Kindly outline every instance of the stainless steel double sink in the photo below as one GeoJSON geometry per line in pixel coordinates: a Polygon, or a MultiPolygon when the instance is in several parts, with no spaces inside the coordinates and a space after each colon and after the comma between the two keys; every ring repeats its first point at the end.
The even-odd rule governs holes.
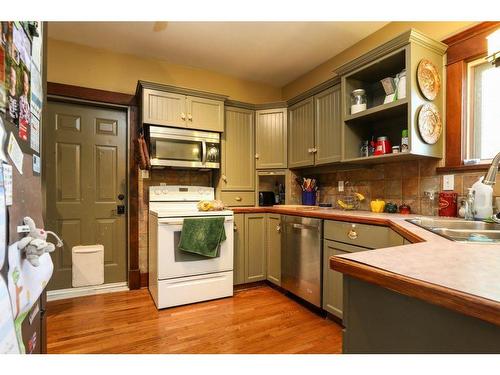
{"type": "Polygon", "coordinates": [[[413,219],[407,219],[407,221],[423,228],[437,234],[454,241],[472,243],[500,243],[500,224],[482,222],[480,221],[467,221],[462,219],[418,217],[413,219]]]}

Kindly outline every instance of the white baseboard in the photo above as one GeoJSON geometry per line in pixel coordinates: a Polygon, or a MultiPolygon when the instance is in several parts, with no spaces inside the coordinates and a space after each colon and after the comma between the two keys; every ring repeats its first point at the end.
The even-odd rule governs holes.
{"type": "Polygon", "coordinates": [[[74,288],[63,289],[57,290],[52,290],[47,292],[47,301],[52,301],[77,297],[100,294],[124,291],[128,291],[129,290],[127,282],[120,282],[118,283],[112,283],[94,286],[90,286],[74,288]]]}

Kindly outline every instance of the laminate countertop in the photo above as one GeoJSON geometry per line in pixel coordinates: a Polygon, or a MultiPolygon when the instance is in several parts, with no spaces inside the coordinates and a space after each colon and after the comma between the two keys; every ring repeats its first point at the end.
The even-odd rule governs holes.
{"type": "Polygon", "coordinates": [[[406,221],[420,215],[405,215],[317,208],[313,209],[306,206],[273,206],[271,207],[255,207],[233,208],[234,213],[274,213],[386,226],[390,227],[411,242],[412,244],[335,256],[330,258],[330,268],[351,276],[376,285],[484,320],[500,326],[500,245],[487,243],[478,244],[454,242],[406,221]]]}

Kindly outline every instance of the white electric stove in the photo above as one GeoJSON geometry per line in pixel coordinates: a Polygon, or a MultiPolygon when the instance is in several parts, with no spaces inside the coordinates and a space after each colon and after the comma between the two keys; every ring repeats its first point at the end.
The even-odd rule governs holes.
{"type": "Polygon", "coordinates": [[[233,212],[229,210],[200,212],[195,205],[201,200],[214,200],[214,189],[210,187],[184,186],[151,186],[149,192],[149,290],[158,309],[225,297],[233,296],[233,212]],[[225,220],[224,226],[226,234],[226,240],[221,243],[217,258],[208,258],[200,255],[179,251],[178,246],[184,217],[203,217],[207,216],[223,216],[225,220]]]}

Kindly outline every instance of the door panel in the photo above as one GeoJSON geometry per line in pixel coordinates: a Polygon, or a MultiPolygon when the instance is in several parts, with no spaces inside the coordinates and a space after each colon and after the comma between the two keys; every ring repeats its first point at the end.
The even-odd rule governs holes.
{"type": "Polygon", "coordinates": [[[183,128],[186,127],[186,96],[183,95],[148,89],[144,89],[143,96],[143,123],[179,127],[183,128]]]}
{"type": "Polygon", "coordinates": [[[338,249],[333,242],[325,240],[324,243],[323,276],[323,309],[342,319],[343,315],[343,277],[342,273],[330,269],[330,265],[329,258],[336,255],[348,254],[349,252],[338,249]]]}
{"type": "Polygon", "coordinates": [[[267,231],[266,235],[267,239],[267,280],[268,280],[279,286],[281,285],[281,216],[277,214],[268,214],[267,221],[267,231]]]}
{"type": "Polygon", "coordinates": [[[255,145],[256,169],[274,169],[287,168],[287,113],[286,109],[273,109],[269,110],[262,110],[256,111],[256,138],[255,145]]]}
{"type": "Polygon", "coordinates": [[[315,141],[316,147],[315,160],[315,164],[318,165],[340,161],[341,157],[341,101],[340,84],[318,94],[314,97],[316,121],[316,128],[315,141]]]}
{"type": "Polygon", "coordinates": [[[187,127],[202,130],[222,132],[224,131],[224,106],[223,102],[215,100],[188,96],[187,99],[187,107],[188,111],[187,118],[187,127]]]}
{"type": "Polygon", "coordinates": [[[245,283],[245,225],[244,214],[234,214],[234,257],[233,284],[236,285],[245,283]]]}
{"type": "Polygon", "coordinates": [[[266,279],[266,252],[265,229],[265,214],[245,214],[245,228],[246,258],[245,256],[246,264],[246,282],[252,282],[266,279]]]}
{"type": "Polygon", "coordinates": [[[222,167],[221,186],[223,191],[229,191],[233,190],[240,191],[254,191],[255,187],[254,128],[254,112],[249,110],[234,108],[226,108],[225,115],[225,131],[222,135],[222,154],[223,160],[222,167]]]}
{"type": "Polygon", "coordinates": [[[314,164],[314,150],[315,146],[314,139],[314,107],[313,98],[309,98],[300,102],[289,108],[288,117],[288,166],[292,168],[294,167],[311,166],[314,164]]]}
{"type": "Polygon", "coordinates": [[[46,214],[47,229],[59,232],[63,238],[64,246],[52,253],[55,265],[54,275],[49,285],[49,289],[71,288],[71,251],[73,246],[100,244],[104,245],[105,269],[105,283],[126,281],[126,263],[127,257],[126,234],[126,216],[117,214],[117,205],[124,203],[118,199],[118,194],[127,194],[126,175],[126,140],[127,132],[126,113],[122,111],[89,106],[54,102],[48,102],[46,117],[46,130],[44,134],[44,165],[47,201],[46,214]]]}

